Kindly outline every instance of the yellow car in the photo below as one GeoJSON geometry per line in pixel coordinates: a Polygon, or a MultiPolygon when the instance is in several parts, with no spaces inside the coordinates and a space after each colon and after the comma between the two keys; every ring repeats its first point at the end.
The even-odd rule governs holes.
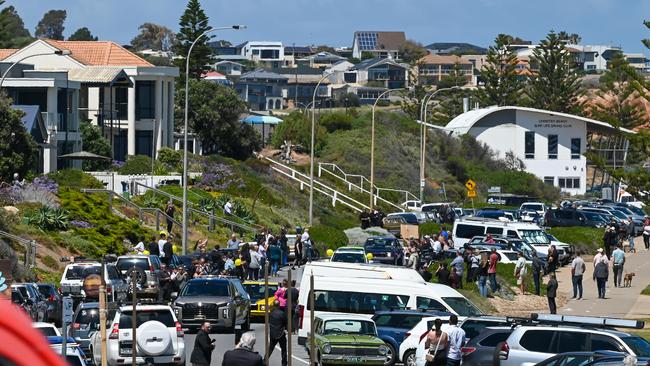
{"type": "Polygon", "coordinates": [[[272,309],[274,299],[275,301],[274,295],[280,285],[278,282],[268,282],[268,292],[269,296],[266,300],[264,299],[265,291],[264,281],[245,281],[243,284],[251,299],[251,307],[250,315],[252,319],[263,319],[265,315],[265,306],[268,301],[269,313],[272,309]]]}

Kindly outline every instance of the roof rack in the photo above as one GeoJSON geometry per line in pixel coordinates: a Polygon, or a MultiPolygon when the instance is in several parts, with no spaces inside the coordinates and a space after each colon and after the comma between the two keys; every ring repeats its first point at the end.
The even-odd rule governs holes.
{"type": "Polygon", "coordinates": [[[532,313],[530,319],[542,323],[549,323],[579,325],[587,325],[597,327],[643,329],[645,325],[645,322],[641,320],[635,320],[615,318],[597,317],[579,316],[555,314],[542,314],[532,313]]]}

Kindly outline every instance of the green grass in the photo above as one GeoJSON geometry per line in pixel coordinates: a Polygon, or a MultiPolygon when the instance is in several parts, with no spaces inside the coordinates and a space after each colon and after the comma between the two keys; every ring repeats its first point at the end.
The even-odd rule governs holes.
{"type": "Polygon", "coordinates": [[[549,230],[549,233],[555,236],[559,241],[575,245],[577,249],[581,249],[588,254],[595,254],[597,249],[603,245],[603,229],[586,227],[554,227],[549,230]]]}
{"type": "Polygon", "coordinates": [[[623,330],[628,332],[630,332],[629,333],[637,335],[649,341],[650,341],[650,329],[644,329],[642,330],[623,330]]]}
{"type": "Polygon", "coordinates": [[[644,288],[641,292],[642,295],[645,295],[650,296],[650,285],[648,285],[648,286],[644,288]]]}

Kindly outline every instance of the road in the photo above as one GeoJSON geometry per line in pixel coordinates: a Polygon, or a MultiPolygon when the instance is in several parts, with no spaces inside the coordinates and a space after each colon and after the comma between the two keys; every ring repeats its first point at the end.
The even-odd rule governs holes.
{"type": "Polygon", "coordinates": [[[638,317],[637,312],[632,310],[639,307],[637,303],[643,297],[640,293],[650,282],[650,252],[644,250],[641,238],[637,238],[635,245],[638,253],[626,253],[626,262],[624,266],[624,273],[636,273],[630,288],[615,288],[613,282],[613,274],[610,267],[610,276],[606,288],[606,299],[598,299],[596,283],[592,278],[593,272],[593,263],[588,262],[583,282],[584,291],[582,300],[570,299],[572,295],[572,288],[570,270],[569,266],[564,267],[558,277],[560,291],[565,293],[569,299],[565,307],[557,311],[562,314],[594,316],[625,317],[629,316],[638,317]]]}

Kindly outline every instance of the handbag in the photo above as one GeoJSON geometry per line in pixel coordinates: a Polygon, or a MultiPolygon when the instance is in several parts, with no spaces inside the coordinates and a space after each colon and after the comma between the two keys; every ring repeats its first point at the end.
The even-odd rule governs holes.
{"type": "Polygon", "coordinates": [[[431,353],[431,349],[425,356],[425,358],[427,362],[434,362],[434,360],[439,359],[442,352],[439,353],[439,347],[441,339],[443,338],[444,332],[441,332],[440,336],[438,340],[437,344],[433,353],[431,353]]]}

